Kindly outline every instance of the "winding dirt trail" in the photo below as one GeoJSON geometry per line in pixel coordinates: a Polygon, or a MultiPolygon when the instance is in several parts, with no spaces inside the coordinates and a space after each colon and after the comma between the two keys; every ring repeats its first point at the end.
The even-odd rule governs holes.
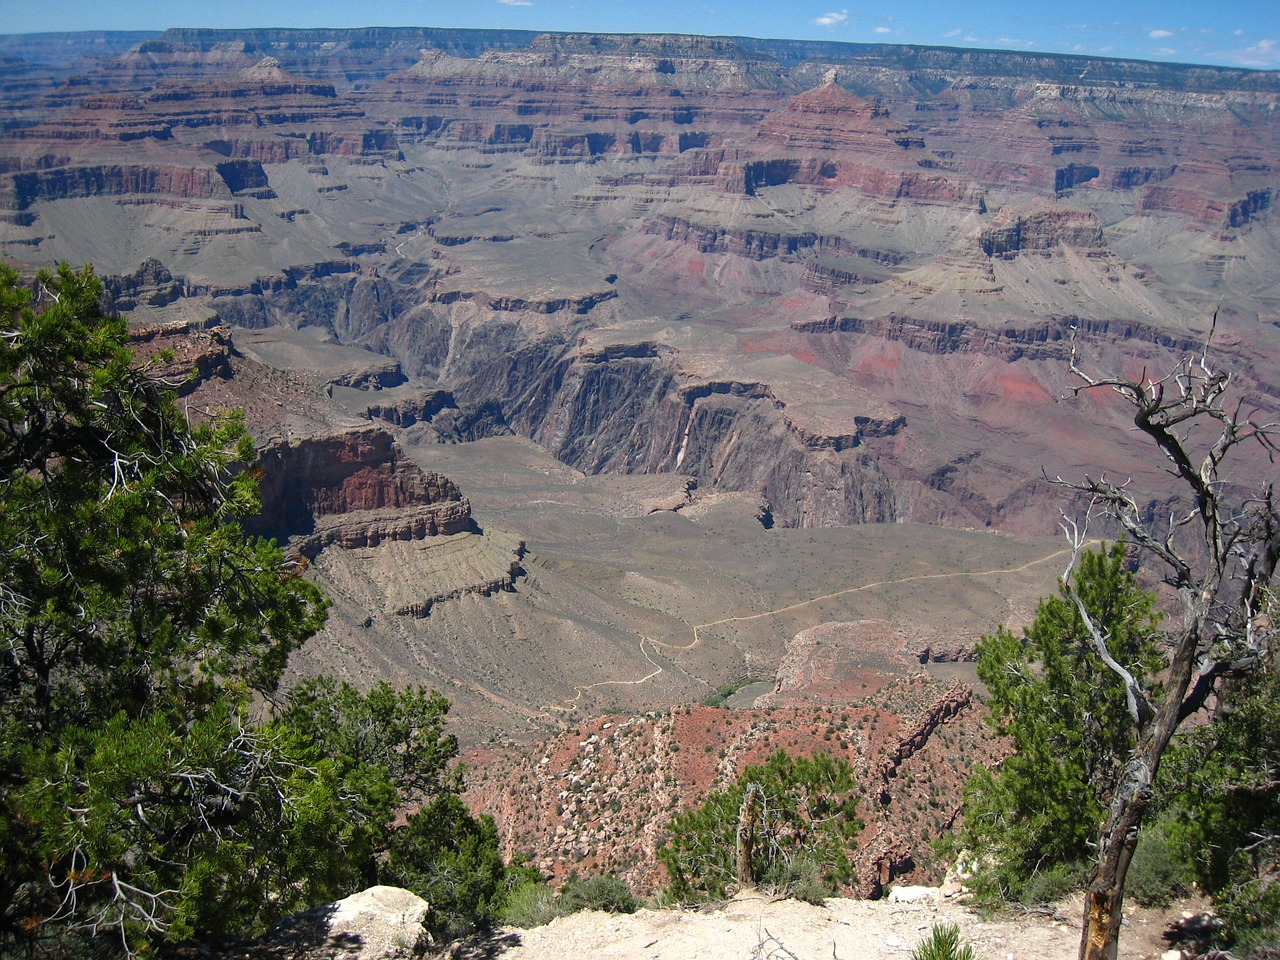
{"type": "MultiPolygon", "coordinates": [[[[692,640],[683,645],[669,643],[645,636],[640,637],[638,650],[655,669],[639,679],[599,681],[574,687],[575,695],[564,701],[564,705],[547,705],[545,709],[565,712],[573,710],[586,692],[606,686],[635,686],[645,683],[664,672],[663,667],[653,659],[645,648],[645,643],[679,653],[693,649],[701,643],[703,630],[721,625],[754,621],[794,611],[816,603],[878,588],[916,582],[963,578],[984,578],[1018,573],[1046,563],[1056,558],[1071,554],[1072,548],[1064,548],[1031,561],[1010,567],[971,572],[967,571],[915,575],[872,582],[822,595],[755,614],[730,617],[691,626],[692,640]]],[[[1097,541],[1090,541],[1086,546],[1093,546],[1097,541]]]]}

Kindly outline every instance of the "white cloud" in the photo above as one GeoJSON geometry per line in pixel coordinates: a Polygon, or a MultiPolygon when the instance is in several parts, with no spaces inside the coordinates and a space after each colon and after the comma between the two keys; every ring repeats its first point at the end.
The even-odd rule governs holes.
{"type": "Polygon", "coordinates": [[[944,36],[948,38],[954,38],[959,36],[963,32],[959,29],[954,29],[946,32],[944,36]]]}
{"type": "Polygon", "coordinates": [[[884,26],[878,26],[873,28],[873,32],[877,34],[888,34],[892,32],[891,28],[884,26]]]}
{"type": "Polygon", "coordinates": [[[1161,47],[1150,50],[1151,56],[1166,57],[1175,55],[1179,52],[1176,49],[1168,47],[1161,47]]]}
{"type": "Polygon", "coordinates": [[[1244,30],[1239,28],[1233,31],[1233,35],[1239,37],[1244,35],[1244,30]]]}
{"type": "Polygon", "coordinates": [[[1280,67],[1280,46],[1275,39],[1263,39],[1252,45],[1236,55],[1237,62],[1245,66],[1269,69],[1280,67]]]}
{"type": "Polygon", "coordinates": [[[1148,36],[1152,39],[1164,39],[1174,35],[1173,31],[1161,29],[1154,29],[1149,32],[1148,36]]]}
{"type": "Polygon", "coordinates": [[[813,19],[812,23],[816,25],[831,27],[845,23],[848,19],[848,10],[845,9],[840,11],[827,13],[813,19]]]}
{"type": "Polygon", "coordinates": [[[530,7],[534,5],[530,0],[498,0],[499,3],[507,6],[518,7],[530,7]]]}

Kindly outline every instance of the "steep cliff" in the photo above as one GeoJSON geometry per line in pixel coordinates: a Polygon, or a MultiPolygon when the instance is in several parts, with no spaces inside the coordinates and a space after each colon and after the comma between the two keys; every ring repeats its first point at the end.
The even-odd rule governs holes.
{"type": "Polygon", "coordinates": [[[775,521],[804,526],[859,522],[886,522],[899,518],[891,481],[860,448],[867,437],[890,436],[904,426],[901,420],[882,422],[870,419],[835,437],[808,433],[789,419],[785,407],[764,384],[727,381],[684,384],[672,352],[651,343],[622,345],[602,350],[576,350],[561,343],[538,341],[475,367],[452,388],[452,396],[472,410],[495,404],[503,411],[501,425],[538,442],[562,462],[589,473],[683,473],[695,476],[703,489],[748,492],[762,496],[775,521]]]}
{"type": "Polygon", "coordinates": [[[188,198],[227,198],[246,192],[255,192],[259,195],[270,188],[267,176],[260,163],[252,160],[231,160],[208,167],[121,165],[77,167],[71,166],[11,174],[6,205],[13,209],[24,210],[41,201],[94,196],[164,195],[188,198]]]}
{"type": "MultiPolygon", "coordinates": [[[[1060,366],[1072,331],[1105,358],[1138,356],[1155,367],[1200,341],[1215,303],[1224,302],[1216,342],[1244,364],[1253,394],[1275,397],[1273,273],[1280,89],[1270,74],[1023,54],[714,38],[400,29],[172,31],[70,70],[66,56],[48,61],[59,80],[14,93],[0,149],[0,254],[32,267],[55,259],[90,260],[117,277],[121,306],[260,330],[278,327],[387,358],[325,373],[330,397],[368,388],[401,392],[350,408],[424,440],[463,442],[515,432],[589,474],[690,474],[702,489],[762,496],[779,524],[806,525],[913,519],[1031,532],[1052,522],[1038,467],[1082,460],[1079,435],[1096,411],[1069,417],[1042,401],[1062,393],[1060,366]],[[162,263],[169,280],[125,282],[150,262],[162,263]],[[1047,418],[1038,432],[1018,426],[1030,415],[1047,418]]],[[[1111,468],[1133,459],[1119,440],[1104,451],[1111,468]]]]}
{"type": "Polygon", "coordinates": [[[375,545],[382,539],[411,539],[462,532],[471,526],[469,506],[450,479],[436,474],[427,474],[403,457],[390,433],[371,427],[327,437],[304,438],[272,444],[261,452],[259,462],[262,510],[251,531],[283,540],[297,536],[308,536],[306,551],[314,551],[333,541],[349,547],[375,545]],[[327,519],[339,517],[345,522],[333,523],[327,519]]]}

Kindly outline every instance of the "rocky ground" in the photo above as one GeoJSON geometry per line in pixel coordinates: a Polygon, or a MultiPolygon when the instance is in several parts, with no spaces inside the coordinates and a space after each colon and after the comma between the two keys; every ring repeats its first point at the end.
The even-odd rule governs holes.
{"type": "MultiPolygon", "coordinates": [[[[531,930],[502,929],[489,939],[453,945],[447,955],[458,958],[500,957],[504,960],[679,960],[708,957],[741,960],[905,960],[938,922],[959,925],[964,943],[972,945],[977,960],[1069,960],[1077,955],[1081,906],[1079,898],[1059,904],[1057,917],[1034,914],[987,920],[954,902],[922,903],[833,899],[820,906],[747,893],[721,907],[708,911],[642,910],[632,916],[587,912],[578,913],[531,930]]],[[[1162,910],[1133,907],[1127,914],[1119,952],[1120,960],[1143,960],[1160,957],[1170,946],[1161,934],[1180,918],[1203,910],[1203,903],[1186,901],[1162,910]]]]}

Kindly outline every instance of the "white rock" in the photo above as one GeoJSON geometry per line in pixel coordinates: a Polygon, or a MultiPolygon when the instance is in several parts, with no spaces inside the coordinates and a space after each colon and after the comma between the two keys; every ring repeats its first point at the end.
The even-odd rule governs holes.
{"type": "Polygon", "coordinates": [[[1172,949],[1161,954],[1161,960],[1184,960],[1184,955],[1181,950],[1172,949]]]}
{"type": "Polygon", "coordinates": [[[375,886],[339,901],[292,916],[283,921],[264,938],[265,945],[273,946],[289,944],[288,955],[299,960],[329,960],[340,956],[345,960],[407,960],[418,955],[428,938],[422,923],[429,909],[426,901],[406,889],[387,886],[375,886]]]}
{"type": "Polygon", "coordinates": [[[932,901],[940,899],[941,895],[939,888],[927,886],[895,886],[889,892],[888,898],[890,902],[909,903],[932,901]]]}

